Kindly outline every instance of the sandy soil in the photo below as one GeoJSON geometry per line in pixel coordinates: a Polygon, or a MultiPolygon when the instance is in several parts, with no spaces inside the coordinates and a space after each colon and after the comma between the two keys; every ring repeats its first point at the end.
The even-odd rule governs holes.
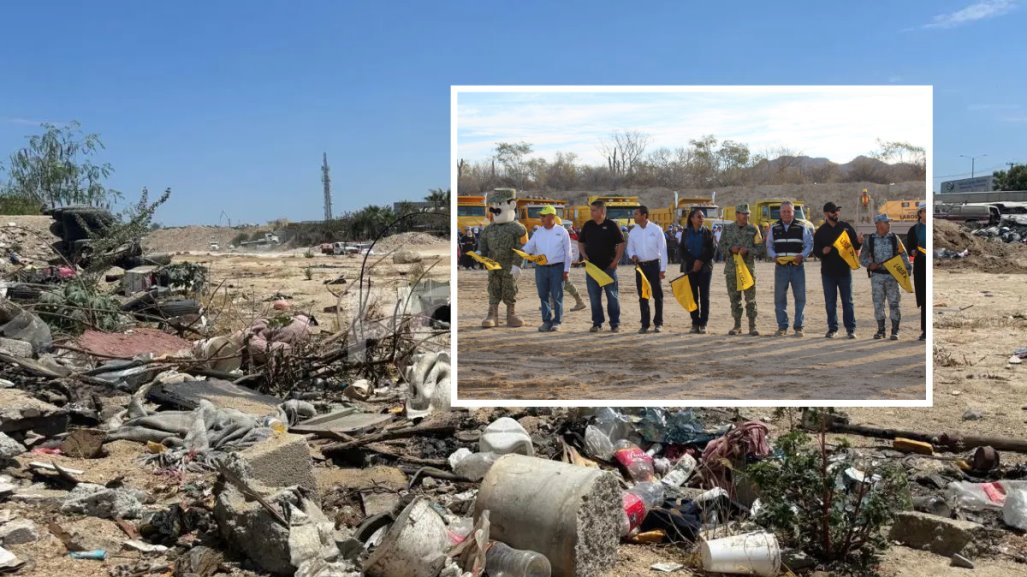
{"type": "MultiPolygon", "coordinates": [[[[480,322],[487,312],[486,272],[459,270],[458,329],[459,340],[458,393],[460,399],[613,400],[763,399],[767,400],[846,399],[913,400],[925,398],[925,344],[916,340],[919,333],[919,313],[912,294],[903,294],[901,308],[904,320],[900,341],[875,341],[871,337],[876,328],[868,278],[861,272],[854,273],[854,285],[858,340],[825,339],[826,315],[817,262],[807,268],[807,297],[804,338],[771,336],[777,329],[774,316],[771,263],[757,263],[758,337],[725,335],[732,325],[722,264],[714,270],[708,335],[687,334],[692,325],[688,313],[674,300],[665,281],[664,333],[639,335],[638,302],[629,268],[621,272],[622,333],[588,333],[591,323],[589,309],[568,313],[560,333],[539,334],[536,330],[541,321],[532,270],[519,278],[518,311],[527,324],[519,329],[481,329],[480,322]]],[[[584,270],[572,269],[571,278],[587,301],[584,270]]]]}
{"type": "MultiPolygon", "coordinates": [[[[333,256],[316,254],[312,259],[304,256],[305,248],[291,251],[222,253],[196,252],[176,255],[172,262],[199,262],[209,267],[212,284],[218,290],[205,301],[220,332],[227,332],[246,326],[255,319],[268,314],[277,295],[285,296],[292,310],[313,314],[320,324],[321,329],[333,331],[340,325],[348,325],[351,312],[356,309],[359,280],[363,256],[333,256]],[[343,284],[328,285],[324,283],[341,277],[347,281],[343,284]],[[341,313],[325,312],[325,307],[340,306],[341,313]]],[[[396,288],[409,282],[419,269],[428,267],[438,261],[425,277],[437,280],[449,280],[449,246],[413,247],[422,255],[423,263],[407,264],[394,264],[391,257],[382,253],[368,258],[367,266],[375,265],[365,276],[365,284],[369,278],[372,297],[380,303],[382,310],[391,311],[397,299],[396,288]]]]}

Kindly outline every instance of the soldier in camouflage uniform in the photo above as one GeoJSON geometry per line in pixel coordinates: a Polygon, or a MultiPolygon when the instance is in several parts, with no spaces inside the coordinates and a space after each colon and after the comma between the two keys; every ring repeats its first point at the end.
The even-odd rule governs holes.
{"type": "Polygon", "coordinates": [[[865,239],[861,256],[861,264],[867,268],[871,280],[872,294],[878,330],[873,339],[885,339],[886,322],[885,303],[887,301],[890,313],[892,332],[889,340],[898,340],[901,316],[900,311],[900,288],[898,282],[890,272],[882,264],[897,255],[901,255],[901,259],[907,271],[910,270],[910,264],[904,247],[896,235],[890,232],[890,220],[886,214],[878,214],[873,218],[877,231],[865,239]]]}
{"type": "Polygon", "coordinates": [[[523,321],[516,316],[515,307],[517,288],[511,270],[513,266],[520,263],[522,259],[512,250],[521,248],[526,240],[526,228],[516,220],[516,191],[512,189],[497,189],[488,195],[489,208],[494,220],[483,229],[479,242],[480,254],[493,260],[502,265],[501,269],[488,271],[488,284],[489,310],[488,315],[482,322],[483,329],[498,326],[498,308],[501,301],[507,306],[507,326],[515,328],[523,326],[523,321]]]}
{"type": "MultiPolygon", "coordinates": [[[[733,254],[740,253],[755,281],[755,259],[762,250],[763,240],[758,228],[748,223],[749,208],[748,204],[739,204],[735,208],[736,223],[725,225],[722,230],[719,248],[725,259],[725,277],[735,326],[729,331],[728,335],[737,335],[742,333],[741,321],[743,309],[741,304],[743,291],[738,291],[733,254]]],[[[755,336],[759,334],[756,328],[757,309],[755,285],[744,291],[746,304],[745,309],[749,323],[749,334],[755,336]]]]}

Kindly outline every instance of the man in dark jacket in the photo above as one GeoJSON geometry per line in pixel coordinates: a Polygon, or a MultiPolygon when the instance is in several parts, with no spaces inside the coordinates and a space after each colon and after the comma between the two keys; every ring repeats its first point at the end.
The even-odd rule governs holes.
{"type": "Polygon", "coordinates": [[[841,256],[834,244],[844,230],[847,234],[855,251],[860,250],[863,239],[863,234],[857,234],[850,224],[840,220],[840,207],[829,201],[823,208],[825,221],[815,233],[813,254],[820,256],[822,283],[824,292],[828,325],[827,338],[832,338],[838,333],[837,300],[840,292],[843,312],[843,322],[849,339],[856,338],[855,331],[856,325],[852,295],[852,281],[851,268],[841,256]]]}
{"type": "Polygon", "coordinates": [[[921,203],[918,207],[918,222],[908,231],[906,245],[910,255],[914,257],[914,268],[913,272],[914,288],[917,305],[921,310],[921,332],[919,340],[923,342],[926,338],[926,278],[929,261],[926,244],[926,203],[921,203]]]}
{"type": "Polygon", "coordinates": [[[703,226],[704,214],[701,209],[694,208],[689,215],[686,228],[682,233],[679,250],[682,261],[681,272],[688,275],[693,298],[698,306],[697,310],[690,312],[692,323],[691,334],[706,334],[709,314],[709,293],[712,276],[713,260],[715,252],[713,234],[711,230],[703,226]]]}

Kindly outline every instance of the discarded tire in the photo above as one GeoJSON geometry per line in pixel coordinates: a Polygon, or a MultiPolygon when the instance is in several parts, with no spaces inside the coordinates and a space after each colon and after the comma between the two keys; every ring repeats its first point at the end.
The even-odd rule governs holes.
{"type": "Polygon", "coordinates": [[[27,284],[18,284],[8,288],[7,294],[7,298],[14,301],[33,301],[38,300],[41,295],[42,291],[40,288],[27,284]]]}
{"type": "Polygon", "coordinates": [[[176,317],[185,315],[196,314],[200,311],[200,304],[194,300],[188,299],[186,300],[170,301],[162,303],[157,306],[157,310],[162,317],[169,318],[176,317]]]}
{"type": "Polygon", "coordinates": [[[515,548],[536,551],[550,560],[553,575],[580,577],[599,577],[613,564],[617,550],[622,494],[616,477],[612,473],[512,453],[502,457],[490,468],[481,485],[475,504],[475,520],[487,509],[490,513],[490,538],[506,543],[515,548]]]}
{"type": "Polygon", "coordinates": [[[149,292],[144,292],[131,297],[122,304],[120,308],[124,312],[140,311],[155,304],[155,298],[153,294],[149,292]]]}

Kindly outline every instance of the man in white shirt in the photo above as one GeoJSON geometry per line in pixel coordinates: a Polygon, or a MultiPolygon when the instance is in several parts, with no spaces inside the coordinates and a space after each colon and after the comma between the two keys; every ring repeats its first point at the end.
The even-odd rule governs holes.
{"type": "Polygon", "coordinates": [[[563,226],[556,226],[556,210],[551,206],[545,206],[539,212],[543,226],[536,230],[522,250],[527,253],[535,255],[540,254],[545,255],[548,264],[536,266],[535,271],[536,286],[541,303],[542,317],[542,325],[538,328],[539,332],[549,332],[558,331],[562,320],[563,304],[563,283],[568,279],[571,262],[571,246],[569,234],[563,226]]]}
{"type": "MultiPolygon", "coordinates": [[[[634,210],[634,220],[636,224],[629,233],[626,252],[630,259],[642,270],[652,289],[652,297],[655,302],[655,314],[652,320],[654,332],[661,333],[663,322],[663,294],[661,282],[665,277],[668,259],[666,238],[660,226],[648,220],[648,207],[642,205],[634,210]]],[[[642,298],[642,280],[636,271],[636,285],[640,300],[641,323],[640,334],[648,333],[650,325],[650,312],[648,299],[642,298]]]]}

